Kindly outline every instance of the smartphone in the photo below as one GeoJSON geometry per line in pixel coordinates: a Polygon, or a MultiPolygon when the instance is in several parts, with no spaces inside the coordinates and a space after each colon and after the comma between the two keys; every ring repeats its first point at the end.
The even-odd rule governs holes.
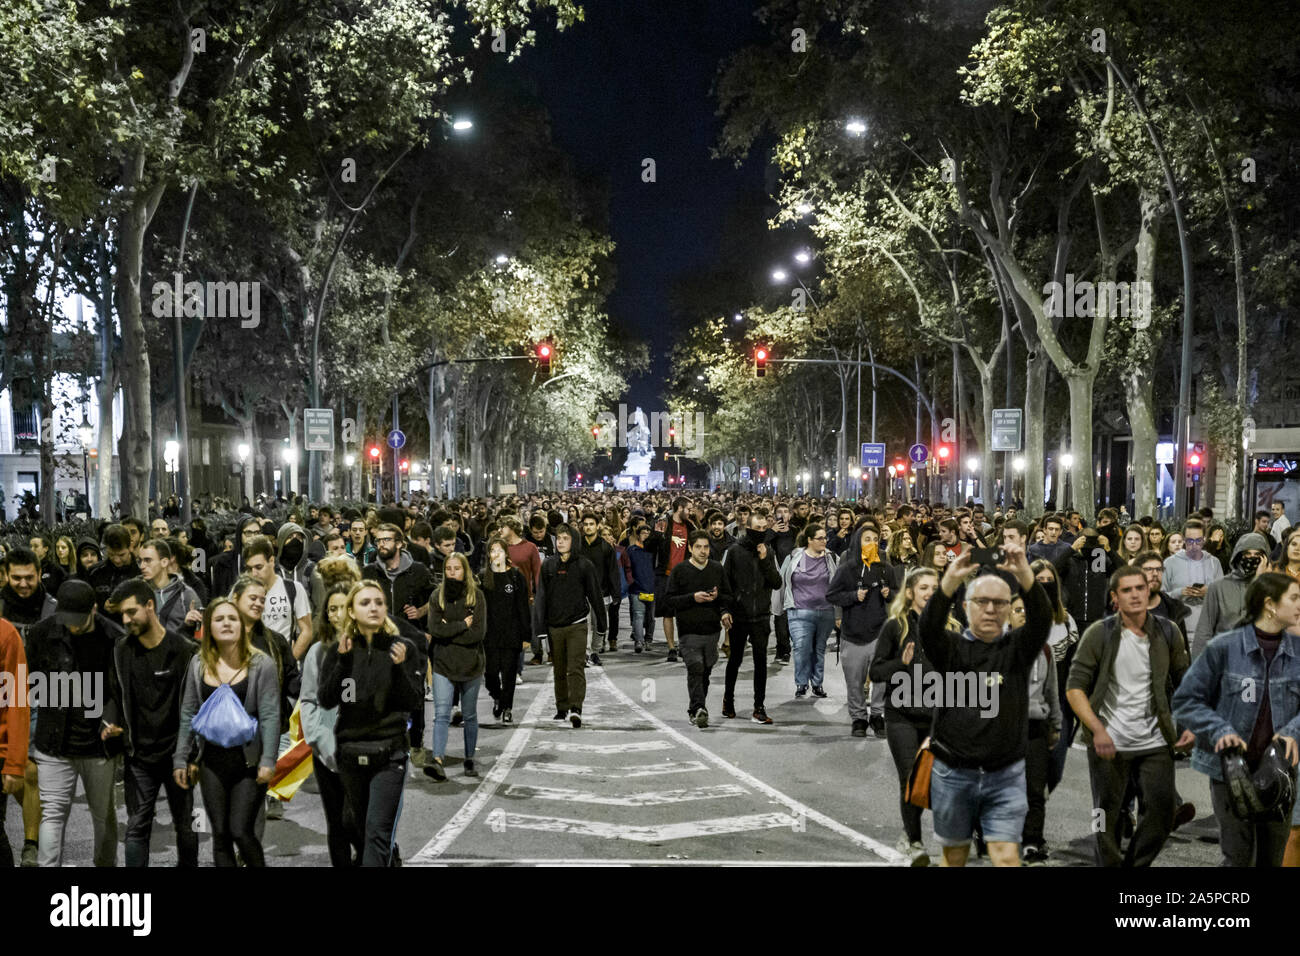
{"type": "Polygon", "coordinates": [[[1001,547],[995,547],[993,548],[972,548],[971,553],[973,562],[985,567],[994,567],[1005,559],[1004,553],[1001,547]]]}

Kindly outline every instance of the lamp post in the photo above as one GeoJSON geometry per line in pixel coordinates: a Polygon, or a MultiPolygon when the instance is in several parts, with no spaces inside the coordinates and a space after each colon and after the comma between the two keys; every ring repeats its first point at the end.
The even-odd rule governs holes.
{"type": "Polygon", "coordinates": [[[252,493],[251,478],[247,469],[247,463],[251,450],[249,444],[241,442],[237,447],[237,452],[241,465],[241,478],[242,496],[251,500],[252,493]]]}
{"type": "Polygon", "coordinates": [[[88,422],[83,422],[78,431],[83,453],[83,472],[84,494],[86,502],[86,510],[88,517],[93,515],[89,495],[89,469],[88,465],[90,444],[93,438],[93,430],[88,422]]]}

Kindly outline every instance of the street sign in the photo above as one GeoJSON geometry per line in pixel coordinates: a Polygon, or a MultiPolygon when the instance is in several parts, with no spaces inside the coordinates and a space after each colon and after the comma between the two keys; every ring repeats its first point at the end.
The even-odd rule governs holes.
{"type": "Polygon", "coordinates": [[[743,466],[740,470],[741,480],[745,481],[749,481],[751,474],[749,466],[743,466]]]}
{"type": "Polygon", "coordinates": [[[1244,418],[1242,423],[1243,439],[1247,444],[1255,443],[1257,426],[1254,418],[1249,416],[1244,418]]]}
{"type": "Polygon", "coordinates": [[[885,467],[886,447],[885,443],[861,443],[861,467],[885,467]]]}
{"type": "Polygon", "coordinates": [[[304,450],[308,452],[318,451],[323,452],[332,452],[334,448],[334,420],[332,408],[306,408],[304,412],[304,450]]]}
{"type": "Polygon", "coordinates": [[[406,444],[406,435],[400,430],[394,429],[387,435],[387,444],[394,449],[400,449],[406,444]]]}
{"type": "Polygon", "coordinates": [[[992,409],[992,451],[1014,452],[1021,450],[1023,442],[1023,410],[1018,408],[992,409]]]}
{"type": "Polygon", "coordinates": [[[909,450],[909,457],[912,462],[919,464],[925,462],[928,457],[928,449],[925,444],[919,443],[913,445],[909,450]]]}

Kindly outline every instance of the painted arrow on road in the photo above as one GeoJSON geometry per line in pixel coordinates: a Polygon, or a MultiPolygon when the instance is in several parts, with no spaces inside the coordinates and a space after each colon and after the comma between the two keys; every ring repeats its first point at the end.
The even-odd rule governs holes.
{"type": "Polygon", "coordinates": [[[513,828],[585,836],[591,836],[614,840],[620,839],[646,844],[716,835],[780,828],[793,829],[801,825],[801,820],[784,813],[769,813],[646,826],[629,825],[525,814],[505,813],[494,811],[485,821],[496,833],[513,828]]]}
{"type": "Polygon", "coordinates": [[[596,775],[611,778],[625,778],[705,771],[709,769],[704,763],[697,761],[676,762],[667,761],[657,764],[641,765],[616,769],[586,765],[530,762],[524,765],[523,770],[546,773],[557,773],[573,775],[596,775]]]}
{"type": "Polygon", "coordinates": [[[671,805],[685,802],[743,796],[749,792],[739,785],[724,784],[687,789],[646,792],[624,796],[609,796],[565,788],[540,787],[527,785],[510,785],[503,794],[508,797],[531,798],[624,807],[638,807],[671,805]]]}
{"type": "Polygon", "coordinates": [[[535,745],[537,749],[561,752],[576,752],[607,755],[667,750],[674,749],[674,744],[665,740],[658,740],[618,743],[619,744],[602,744],[549,740],[538,740],[535,745]]]}

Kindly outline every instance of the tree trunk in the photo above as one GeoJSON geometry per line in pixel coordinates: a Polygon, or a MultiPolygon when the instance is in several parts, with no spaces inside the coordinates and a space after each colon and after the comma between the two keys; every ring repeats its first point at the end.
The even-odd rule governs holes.
{"type": "MultiPolygon", "coordinates": [[[[1087,369],[1073,372],[1065,377],[1069,392],[1071,453],[1074,457],[1071,479],[1073,484],[1076,508],[1087,522],[1091,523],[1094,517],[1096,500],[1092,456],[1093,433],[1092,429],[1094,373],[1087,369]]],[[[1041,508],[1042,489],[1040,485],[1034,498],[1041,508]]],[[[1029,503],[1030,491],[1027,487],[1026,496],[1026,507],[1029,503]]]]}
{"type": "MultiPolygon", "coordinates": [[[[1040,346],[1028,350],[1026,358],[1025,401],[1025,488],[1043,488],[1045,481],[1045,389],[1049,368],[1049,360],[1040,346]]],[[[1034,507],[1035,497],[1027,494],[1025,503],[1032,516],[1042,509],[1034,507]]],[[[1076,460],[1081,457],[1090,460],[1090,455],[1086,452],[1074,451],[1076,460]]],[[[1007,487],[1009,500],[1012,483],[1008,480],[1007,487]]],[[[1014,458],[1016,453],[1008,453],[1008,459],[1014,458]]]]}

